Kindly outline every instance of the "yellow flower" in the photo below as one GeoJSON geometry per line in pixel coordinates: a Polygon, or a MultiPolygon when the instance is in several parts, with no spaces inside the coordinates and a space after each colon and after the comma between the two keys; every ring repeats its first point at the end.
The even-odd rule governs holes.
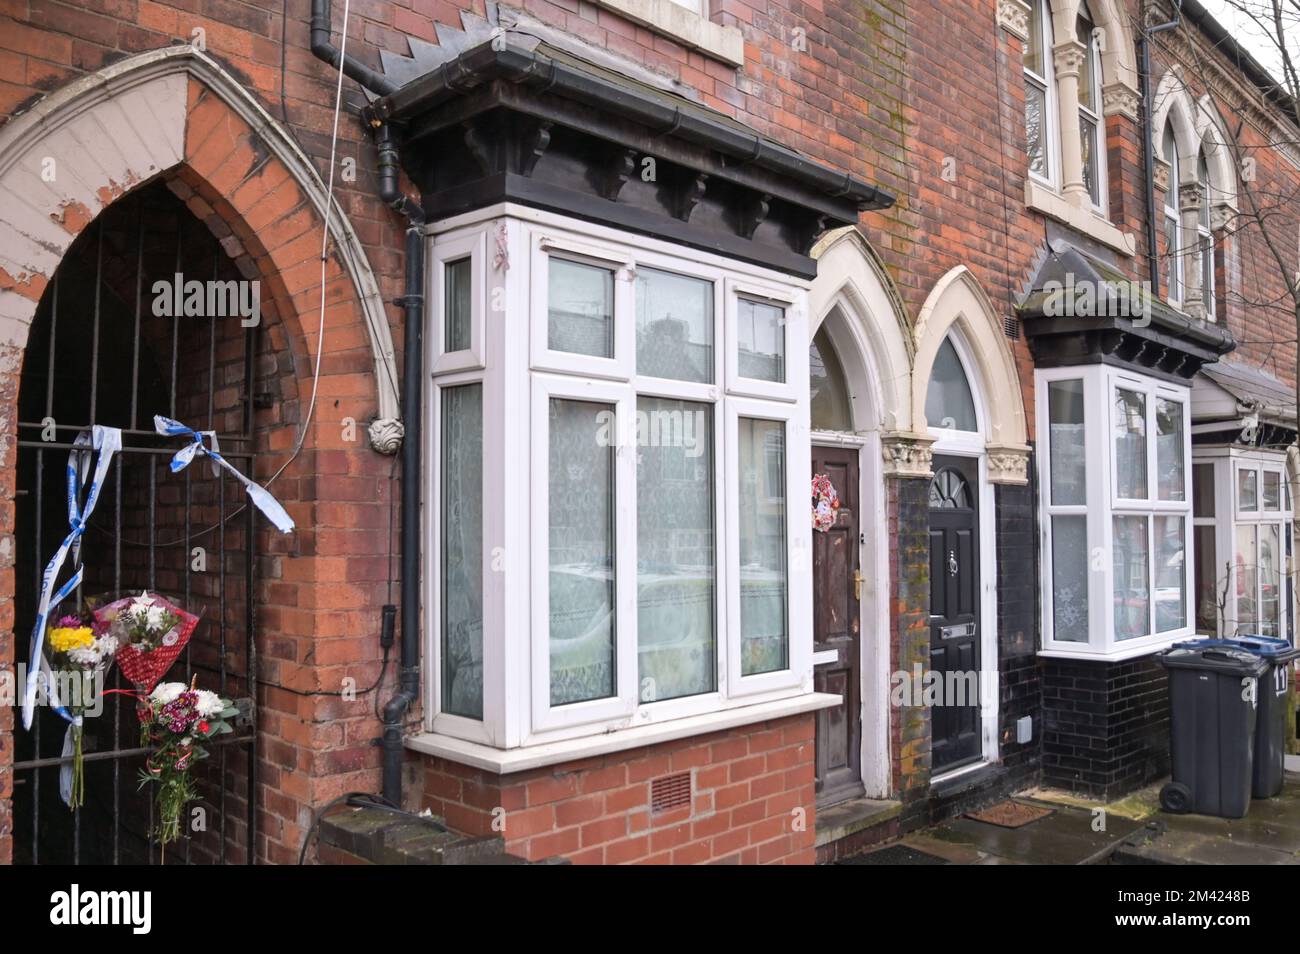
{"type": "Polygon", "coordinates": [[[93,644],[94,636],[91,627],[61,627],[50,629],[50,641],[52,649],[56,652],[65,653],[74,649],[87,647],[93,644]]]}

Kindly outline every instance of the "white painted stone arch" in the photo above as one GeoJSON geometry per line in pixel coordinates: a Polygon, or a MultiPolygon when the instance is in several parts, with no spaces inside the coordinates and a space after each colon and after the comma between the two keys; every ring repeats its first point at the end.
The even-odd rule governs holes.
{"type": "MultiPolygon", "coordinates": [[[[1102,31],[1101,55],[1103,88],[1108,97],[1112,99],[1112,89],[1121,88],[1136,97],[1138,87],[1138,74],[1132,25],[1124,5],[1118,0],[1086,0],[1096,28],[1102,31]]],[[[1075,37],[1075,25],[1082,0],[1051,0],[1053,33],[1057,45],[1075,37]]]]}
{"type": "Polygon", "coordinates": [[[979,389],[985,411],[983,436],[989,461],[989,480],[995,483],[1018,484],[1027,483],[1028,439],[1026,420],[1017,367],[1004,335],[999,315],[969,268],[958,265],[945,274],[935,285],[920,312],[914,331],[914,358],[911,401],[914,430],[925,436],[930,433],[925,417],[926,393],[939,347],[954,328],[958,330],[975,374],[970,386],[979,389]]]}
{"type": "Polygon", "coordinates": [[[827,233],[810,253],[818,262],[818,274],[810,293],[810,338],[830,318],[827,329],[850,382],[854,430],[860,432],[907,433],[912,431],[912,414],[908,383],[912,356],[905,308],[882,262],[856,227],[848,226],[827,233]]]}
{"type": "Polygon", "coordinates": [[[1205,94],[1199,101],[1193,98],[1186,83],[1182,67],[1175,65],[1162,76],[1153,95],[1153,126],[1156,155],[1162,162],[1170,163],[1172,157],[1164,155],[1164,132],[1167,122],[1172,122],[1180,163],[1180,178],[1182,183],[1188,184],[1196,182],[1198,158],[1203,150],[1205,155],[1216,206],[1236,210],[1238,190],[1235,167],[1226,130],[1210,96],[1205,94]]]}
{"type": "MultiPolygon", "coordinates": [[[[51,277],[76,235],[60,224],[60,217],[73,207],[94,218],[124,190],[184,161],[188,77],[199,80],[257,132],[272,155],[278,159],[324,219],[328,193],[314,165],[282,127],[233,76],[211,57],[185,44],[133,55],[62,87],[0,129],[0,207],[5,227],[0,243],[0,265],[19,285],[51,277]],[[42,162],[49,155],[59,156],[54,182],[41,178],[42,162]]],[[[379,288],[362,246],[336,199],[329,217],[331,235],[340,260],[355,289],[373,354],[379,416],[391,446],[375,446],[391,453],[400,437],[396,363],[391,335],[379,288]]],[[[0,344],[22,349],[40,297],[0,287],[0,344]]]]}

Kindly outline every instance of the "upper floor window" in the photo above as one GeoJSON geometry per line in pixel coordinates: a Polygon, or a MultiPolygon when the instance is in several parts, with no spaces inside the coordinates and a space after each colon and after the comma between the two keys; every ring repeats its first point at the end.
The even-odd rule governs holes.
{"type": "Polygon", "coordinates": [[[1208,166],[1203,150],[1198,161],[1198,182],[1200,186],[1201,198],[1197,221],[1198,247],[1202,285],[1202,301],[1206,317],[1213,320],[1216,312],[1215,254],[1211,215],[1213,195],[1208,166]]]}
{"type": "Polygon", "coordinates": [[[1032,0],[1029,28],[1029,36],[1024,45],[1023,63],[1026,83],[1026,130],[1030,174],[1050,183],[1056,180],[1056,163],[1054,157],[1056,146],[1052,23],[1046,0],[1032,0]]]}
{"type": "Polygon", "coordinates": [[[1164,235],[1168,267],[1168,299],[1173,304],[1181,304],[1183,300],[1184,278],[1184,264],[1181,239],[1181,209],[1181,172],[1178,150],[1172,122],[1166,125],[1162,143],[1163,152],[1170,166],[1169,183],[1165,193],[1164,210],[1164,235]]]}
{"type": "Polygon", "coordinates": [[[1078,116],[1080,135],[1080,159],[1084,186],[1093,205],[1099,208],[1103,206],[1103,190],[1105,147],[1103,126],[1101,120],[1101,68],[1099,34],[1086,3],[1081,3],[1076,23],[1076,37],[1084,47],[1078,82],[1078,116]]]}

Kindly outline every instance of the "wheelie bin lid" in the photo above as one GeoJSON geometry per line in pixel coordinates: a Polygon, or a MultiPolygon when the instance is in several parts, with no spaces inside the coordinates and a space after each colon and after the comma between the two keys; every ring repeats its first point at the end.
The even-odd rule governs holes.
{"type": "Polygon", "coordinates": [[[1244,649],[1231,646],[1211,646],[1189,647],[1184,645],[1156,654],[1155,658],[1158,663],[1169,669],[1191,669],[1202,671],[1218,672],[1246,677],[1259,677],[1273,665],[1271,661],[1244,649]]]}
{"type": "Polygon", "coordinates": [[[1193,649],[1208,648],[1236,648],[1244,650],[1267,659],[1274,664],[1283,664],[1300,657],[1300,651],[1287,640],[1280,638],[1249,634],[1244,634],[1233,637],[1221,638],[1202,638],[1174,643],[1173,648],[1189,648],[1193,649]]]}

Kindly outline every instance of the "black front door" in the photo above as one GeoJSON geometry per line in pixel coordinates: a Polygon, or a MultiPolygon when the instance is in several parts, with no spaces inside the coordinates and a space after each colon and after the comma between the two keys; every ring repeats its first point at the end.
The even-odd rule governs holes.
{"type": "Polygon", "coordinates": [[[978,460],[968,458],[934,456],[933,477],[929,494],[930,534],[930,662],[935,696],[931,710],[932,742],[932,773],[939,773],[979,759],[982,753],[979,702],[980,647],[979,614],[980,573],[978,531],[978,460]]]}

